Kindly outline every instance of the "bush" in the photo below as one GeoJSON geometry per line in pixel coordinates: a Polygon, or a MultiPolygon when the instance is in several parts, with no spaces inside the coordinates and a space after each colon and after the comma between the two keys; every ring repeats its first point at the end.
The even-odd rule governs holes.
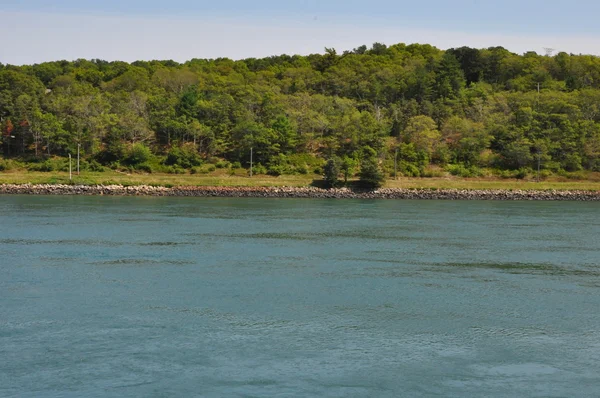
{"type": "Polygon", "coordinates": [[[322,164],[322,160],[311,155],[307,154],[293,154],[287,155],[281,153],[269,158],[267,173],[273,175],[308,174],[310,169],[311,169],[322,164]]]}
{"type": "Polygon", "coordinates": [[[186,169],[202,165],[202,160],[194,147],[188,145],[184,145],[180,147],[173,147],[168,153],[164,164],[171,166],[179,166],[186,169]]]}
{"type": "MultiPolygon", "coordinates": [[[[46,160],[40,163],[31,163],[27,165],[27,169],[30,171],[46,172],[61,171],[69,171],[69,163],[68,159],[64,158],[55,157],[46,160]]],[[[77,163],[73,162],[73,169],[74,171],[77,163]]]]}
{"type": "Polygon", "coordinates": [[[136,171],[140,171],[148,173],[152,173],[153,171],[153,166],[148,163],[141,163],[143,164],[139,164],[134,167],[136,171]]]}
{"type": "MultiPolygon", "coordinates": [[[[533,173],[533,170],[529,168],[521,168],[517,170],[501,170],[494,172],[500,177],[506,179],[523,179],[527,177],[529,175],[533,173]]],[[[537,171],[536,174],[537,176],[537,171]]]]}
{"type": "Polygon", "coordinates": [[[231,163],[227,161],[220,161],[215,164],[216,168],[221,169],[229,168],[231,165],[231,163]]]}
{"type": "Polygon", "coordinates": [[[588,179],[588,175],[585,171],[573,172],[568,172],[563,170],[558,174],[568,179],[575,180],[584,180],[588,179]]]}
{"type": "Polygon", "coordinates": [[[150,149],[143,144],[139,143],[133,145],[129,150],[127,158],[127,163],[132,165],[136,165],[148,162],[152,158],[152,154],[150,149]]]}
{"type": "Polygon", "coordinates": [[[446,169],[451,175],[458,176],[463,178],[478,177],[482,175],[482,171],[475,166],[467,167],[461,164],[456,164],[452,165],[447,165],[446,169]]]}
{"type": "Polygon", "coordinates": [[[296,169],[296,171],[300,174],[304,175],[308,174],[309,171],[307,166],[305,165],[301,165],[303,166],[298,166],[296,169]]]}
{"type": "Polygon", "coordinates": [[[404,162],[400,162],[399,166],[399,170],[402,175],[409,177],[417,177],[421,176],[421,171],[417,166],[412,163],[404,162]]]}
{"type": "Polygon", "coordinates": [[[421,172],[421,177],[428,178],[437,178],[442,177],[445,175],[443,171],[437,169],[433,169],[429,168],[430,169],[426,169],[421,172]]]}
{"type": "Polygon", "coordinates": [[[242,168],[242,166],[240,162],[239,161],[235,161],[237,162],[232,163],[231,167],[234,169],[238,169],[242,168]]]}
{"type": "Polygon", "coordinates": [[[254,175],[262,175],[267,174],[267,170],[262,164],[258,163],[259,164],[254,165],[252,169],[254,175]]]}
{"type": "Polygon", "coordinates": [[[527,177],[531,172],[531,169],[527,168],[521,168],[516,172],[515,177],[515,178],[519,179],[523,179],[527,177]]]}
{"type": "Polygon", "coordinates": [[[177,165],[173,165],[175,166],[171,166],[167,167],[165,171],[170,174],[185,174],[186,172],[186,170],[181,167],[177,165]]]}
{"type": "Polygon", "coordinates": [[[195,167],[191,168],[190,173],[193,174],[207,174],[211,172],[214,172],[216,169],[214,165],[203,165],[205,166],[195,167]]]}
{"type": "Polygon", "coordinates": [[[91,160],[89,163],[89,170],[93,172],[103,172],[107,169],[98,162],[94,160],[91,160]]]}
{"type": "Polygon", "coordinates": [[[11,170],[22,169],[26,167],[26,165],[22,162],[11,159],[0,159],[0,171],[7,171],[11,170]]]}
{"type": "Polygon", "coordinates": [[[273,176],[279,176],[283,174],[288,174],[286,173],[287,169],[286,170],[285,166],[279,165],[272,165],[274,166],[270,166],[267,170],[267,174],[273,176]]]}

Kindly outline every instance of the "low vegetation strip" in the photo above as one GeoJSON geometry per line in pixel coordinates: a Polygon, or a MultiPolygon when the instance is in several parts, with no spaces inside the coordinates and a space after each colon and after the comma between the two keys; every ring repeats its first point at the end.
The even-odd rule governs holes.
{"type": "Polygon", "coordinates": [[[600,191],[566,190],[480,190],[384,188],[372,191],[361,191],[346,189],[324,189],[312,187],[202,187],[192,186],[166,187],[142,185],[136,186],[110,185],[24,184],[1,184],[0,189],[0,194],[62,195],[101,195],[124,196],[160,196],[183,197],[223,197],[246,198],[303,198],[326,199],[369,199],[440,200],[534,200],[557,201],[600,201],[600,191]]]}

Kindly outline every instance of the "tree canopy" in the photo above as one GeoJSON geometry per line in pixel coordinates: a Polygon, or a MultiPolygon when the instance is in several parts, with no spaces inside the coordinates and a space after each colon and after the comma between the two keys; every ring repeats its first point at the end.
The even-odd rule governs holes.
{"type": "Polygon", "coordinates": [[[530,52],[520,56],[500,47],[477,49],[465,47],[443,51],[429,45],[411,44],[384,45],[377,43],[341,53],[329,47],[323,54],[280,56],[235,61],[228,59],[193,59],[184,63],[168,61],[108,62],[101,60],[58,61],[26,66],[0,65],[0,130],[4,157],[34,158],[69,155],[79,148],[86,159],[111,167],[144,165],[153,157],[166,165],[190,168],[212,157],[247,166],[253,147],[254,162],[275,173],[300,172],[331,159],[346,159],[343,176],[347,179],[351,163],[364,164],[379,178],[373,165],[388,170],[397,150],[401,173],[418,176],[430,164],[514,170],[536,166],[553,171],[600,170],[600,57],[560,53],[554,56],[543,56],[530,52]]]}

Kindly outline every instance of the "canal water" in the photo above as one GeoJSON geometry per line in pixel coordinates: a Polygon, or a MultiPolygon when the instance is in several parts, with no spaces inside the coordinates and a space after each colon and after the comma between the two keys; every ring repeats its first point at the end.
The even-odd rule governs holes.
{"type": "Polygon", "coordinates": [[[335,200],[0,196],[0,396],[5,397],[255,397],[397,397],[401,396],[532,397],[600,396],[600,203],[553,202],[381,201],[335,200]]]}

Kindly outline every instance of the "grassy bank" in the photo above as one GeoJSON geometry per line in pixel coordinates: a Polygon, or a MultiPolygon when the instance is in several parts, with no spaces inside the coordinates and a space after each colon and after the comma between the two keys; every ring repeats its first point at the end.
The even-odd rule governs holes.
{"type": "MultiPolygon", "coordinates": [[[[218,170],[213,173],[204,175],[178,174],[126,174],[113,171],[99,172],[82,172],[80,176],[74,175],[71,183],[89,185],[107,185],[116,184],[129,186],[134,185],[179,186],[246,186],[250,187],[273,186],[279,186],[302,187],[320,183],[322,177],[318,175],[285,175],[277,177],[262,175],[255,176],[251,178],[244,175],[232,175],[222,170],[218,170]]],[[[438,177],[432,178],[401,178],[397,180],[389,179],[384,186],[391,188],[426,188],[449,189],[477,189],[486,190],[499,189],[546,190],[550,189],[561,190],[600,190],[600,174],[595,174],[586,180],[571,180],[558,177],[550,178],[541,182],[530,180],[483,178],[438,177]]],[[[69,184],[69,174],[64,172],[31,172],[20,170],[16,171],[0,172],[0,184],[69,184]]]]}

